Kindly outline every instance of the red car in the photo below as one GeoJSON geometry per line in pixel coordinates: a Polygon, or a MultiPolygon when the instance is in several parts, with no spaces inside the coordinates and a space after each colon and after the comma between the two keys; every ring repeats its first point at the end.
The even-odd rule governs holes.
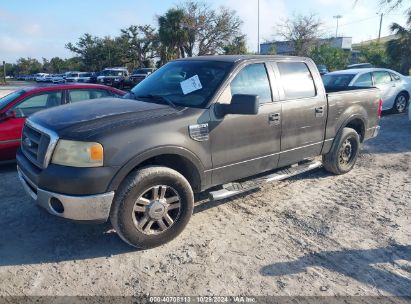
{"type": "Polygon", "coordinates": [[[38,111],[64,104],[90,99],[109,97],[120,97],[126,94],[126,92],[113,88],[101,85],[88,85],[75,84],[71,85],[61,85],[41,87],[32,87],[20,89],[0,99],[0,162],[15,159],[16,152],[20,144],[21,134],[26,118],[38,111]]]}

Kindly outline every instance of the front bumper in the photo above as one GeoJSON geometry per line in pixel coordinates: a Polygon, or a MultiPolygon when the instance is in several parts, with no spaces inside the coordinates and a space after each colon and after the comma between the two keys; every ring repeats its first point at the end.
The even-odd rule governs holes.
{"type": "Polygon", "coordinates": [[[18,176],[26,192],[37,204],[45,209],[50,213],[56,216],[72,220],[81,221],[106,222],[108,219],[112,202],[114,197],[114,192],[110,192],[96,195],[76,196],[65,195],[44,190],[39,188],[17,167],[18,176]]]}

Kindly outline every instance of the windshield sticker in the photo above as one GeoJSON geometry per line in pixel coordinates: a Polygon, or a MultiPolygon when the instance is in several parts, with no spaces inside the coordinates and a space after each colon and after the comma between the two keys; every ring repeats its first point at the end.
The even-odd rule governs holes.
{"type": "Polygon", "coordinates": [[[180,83],[184,96],[195,91],[200,90],[202,89],[202,85],[198,76],[199,75],[196,75],[180,83]]]}

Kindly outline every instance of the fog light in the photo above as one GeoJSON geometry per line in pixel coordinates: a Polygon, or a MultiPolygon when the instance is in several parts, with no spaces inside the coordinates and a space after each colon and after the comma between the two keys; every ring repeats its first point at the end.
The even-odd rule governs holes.
{"type": "Polygon", "coordinates": [[[60,214],[64,213],[64,207],[60,200],[59,200],[56,198],[51,198],[50,202],[50,206],[53,211],[58,214],[60,214]]]}

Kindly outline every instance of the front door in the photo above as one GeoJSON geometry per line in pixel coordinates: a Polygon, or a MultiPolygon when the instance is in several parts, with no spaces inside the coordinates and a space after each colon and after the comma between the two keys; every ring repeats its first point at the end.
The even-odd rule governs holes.
{"type": "Polygon", "coordinates": [[[323,145],[325,128],[327,116],[327,102],[325,94],[321,86],[316,88],[315,82],[319,83],[321,79],[314,80],[313,75],[318,75],[310,73],[309,63],[284,61],[284,62],[271,63],[279,76],[279,84],[280,98],[282,101],[282,122],[281,153],[279,161],[279,167],[290,165],[307,158],[320,155],[323,145]]]}
{"type": "Polygon", "coordinates": [[[259,113],[255,115],[226,115],[223,119],[212,118],[210,122],[210,134],[212,153],[213,169],[212,176],[213,184],[219,184],[249,176],[277,167],[280,149],[281,125],[281,105],[278,101],[278,91],[275,85],[274,75],[272,69],[263,63],[255,63],[244,66],[233,78],[220,97],[219,103],[230,103],[232,95],[239,94],[257,95],[260,99],[259,113]]]}

